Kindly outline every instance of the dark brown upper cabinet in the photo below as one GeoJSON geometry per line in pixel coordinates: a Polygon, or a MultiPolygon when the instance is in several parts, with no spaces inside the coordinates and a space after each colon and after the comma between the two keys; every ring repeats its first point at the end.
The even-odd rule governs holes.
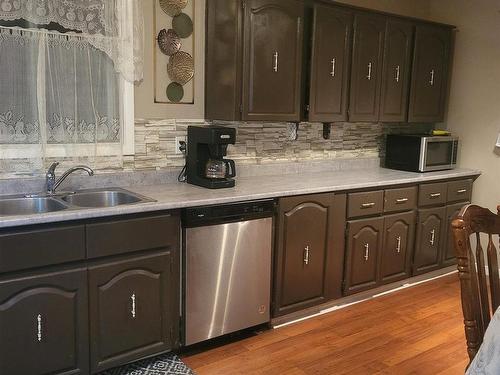
{"type": "Polygon", "coordinates": [[[349,121],[355,122],[360,121],[378,121],[379,117],[380,91],[382,79],[383,46],[386,20],[382,17],[365,13],[359,13],[355,15],[354,28],[353,54],[351,75],[350,90],[349,121]]]}
{"type": "Polygon", "coordinates": [[[408,122],[440,122],[444,120],[445,104],[448,87],[450,58],[450,52],[452,41],[452,29],[431,25],[416,25],[414,49],[413,66],[410,97],[409,113],[408,122]]]}
{"type": "Polygon", "coordinates": [[[300,1],[290,0],[286,1],[278,0],[245,0],[244,23],[243,87],[243,109],[242,120],[282,121],[299,121],[300,117],[303,28],[304,5],[300,1]]]}
{"type": "Polygon", "coordinates": [[[207,5],[206,94],[206,118],[235,121],[243,120],[262,121],[300,121],[301,115],[304,17],[304,4],[297,0],[242,0],[229,2],[225,0],[208,0],[207,5]]]}
{"type": "Polygon", "coordinates": [[[402,21],[394,19],[388,19],[386,26],[385,36],[381,94],[380,103],[380,113],[379,120],[383,122],[405,122],[407,118],[409,87],[411,68],[411,64],[413,33],[413,25],[409,22],[402,21]]]}
{"type": "Polygon", "coordinates": [[[278,316],[325,302],[330,299],[341,297],[341,285],[344,247],[343,234],[344,230],[346,201],[345,194],[336,195],[329,193],[294,197],[280,199],[278,223],[274,296],[274,316],[278,316]]]}
{"type": "Polygon", "coordinates": [[[312,37],[312,47],[310,81],[309,102],[309,121],[326,122],[347,121],[348,92],[351,52],[353,14],[346,9],[315,4],[312,37]]]}

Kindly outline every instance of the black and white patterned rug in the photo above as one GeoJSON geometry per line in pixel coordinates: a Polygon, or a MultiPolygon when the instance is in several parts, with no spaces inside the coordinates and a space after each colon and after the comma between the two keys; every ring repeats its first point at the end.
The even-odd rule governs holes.
{"type": "Polygon", "coordinates": [[[150,358],[129,364],[124,366],[99,373],[99,375],[196,375],[193,371],[183,363],[181,359],[176,354],[168,353],[156,357],[150,358]]]}

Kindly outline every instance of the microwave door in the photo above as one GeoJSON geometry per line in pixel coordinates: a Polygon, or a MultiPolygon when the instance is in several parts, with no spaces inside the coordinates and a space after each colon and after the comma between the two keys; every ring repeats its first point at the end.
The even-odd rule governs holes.
{"type": "Polygon", "coordinates": [[[453,163],[454,143],[449,141],[449,139],[445,140],[422,138],[422,150],[420,164],[420,171],[429,171],[447,169],[453,167],[453,163]]]}

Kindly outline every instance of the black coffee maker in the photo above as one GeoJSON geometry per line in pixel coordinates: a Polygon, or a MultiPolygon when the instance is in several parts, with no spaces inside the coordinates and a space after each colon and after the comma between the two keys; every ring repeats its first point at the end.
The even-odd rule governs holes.
{"type": "Polygon", "coordinates": [[[213,189],[232,187],[235,185],[234,177],[236,176],[235,165],[234,161],[229,159],[224,159],[227,153],[227,146],[230,144],[235,144],[236,132],[235,128],[231,128],[212,126],[188,126],[187,142],[186,181],[192,184],[213,189]]]}

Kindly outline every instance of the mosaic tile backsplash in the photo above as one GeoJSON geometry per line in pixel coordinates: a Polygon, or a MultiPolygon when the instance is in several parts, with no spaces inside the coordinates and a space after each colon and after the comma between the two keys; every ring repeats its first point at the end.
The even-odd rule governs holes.
{"type": "MultiPolygon", "coordinates": [[[[237,163],[252,164],[260,164],[285,161],[327,160],[340,158],[371,157],[383,157],[384,135],[388,133],[409,133],[428,132],[433,126],[426,124],[339,123],[331,124],[330,139],[323,139],[323,125],[319,123],[300,123],[297,128],[297,138],[294,139],[295,124],[285,123],[244,123],[214,122],[213,125],[230,126],[237,128],[237,144],[228,148],[228,157],[235,159],[237,163]]],[[[211,123],[189,120],[147,120],[137,119],[135,129],[135,155],[120,157],[94,157],[90,158],[78,157],[59,158],[61,169],[80,163],[88,163],[99,172],[145,170],[182,167],[184,163],[184,156],[175,152],[175,137],[185,137],[188,125],[207,125],[211,123]]],[[[0,160],[0,178],[38,174],[55,160],[48,158],[38,161],[20,159],[0,160]]]]}

